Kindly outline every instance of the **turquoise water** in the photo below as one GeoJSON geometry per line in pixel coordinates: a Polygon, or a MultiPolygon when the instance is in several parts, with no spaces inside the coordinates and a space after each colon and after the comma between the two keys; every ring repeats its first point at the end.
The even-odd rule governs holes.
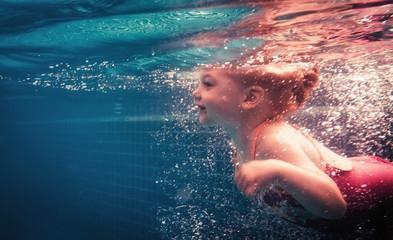
{"type": "MultiPolygon", "coordinates": [[[[322,81],[306,107],[289,118],[292,122],[310,129],[318,139],[339,152],[350,156],[363,154],[376,155],[392,161],[393,89],[392,19],[393,7],[390,1],[370,1],[359,3],[348,1],[296,1],[196,1],[92,1],[4,1],[0,2],[0,165],[0,188],[3,193],[0,199],[0,239],[289,239],[337,239],[337,237],[288,223],[244,198],[234,186],[229,136],[218,127],[205,128],[198,124],[191,94],[198,81],[198,66],[215,63],[252,63],[290,59],[315,62],[321,67],[322,81]]],[[[360,231],[342,236],[343,239],[368,239],[373,232],[360,231]]]]}

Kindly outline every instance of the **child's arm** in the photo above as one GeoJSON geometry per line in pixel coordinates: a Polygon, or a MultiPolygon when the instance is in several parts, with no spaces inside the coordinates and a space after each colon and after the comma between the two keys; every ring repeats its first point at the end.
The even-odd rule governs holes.
{"type": "Polygon", "coordinates": [[[346,208],[346,203],[342,196],[340,191],[334,181],[316,166],[312,160],[306,154],[299,144],[292,139],[287,137],[292,135],[284,130],[276,131],[273,130],[273,134],[268,132],[267,135],[271,137],[260,138],[258,145],[258,149],[265,160],[259,160],[248,162],[242,166],[236,175],[236,181],[240,190],[250,197],[254,197],[258,190],[272,183],[278,186],[293,196],[301,205],[314,214],[327,219],[336,219],[340,218],[345,214],[346,208]]]}
{"type": "Polygon", "coordinates": [[[323,218],[330,219],[336,219],[340,218],[345,214],[346,208],[346,204],[336,184],[328,177],[299,167],[283,161],[270,159],[271,160],[258,160],[249,162],[243,165],[235,175],[235,179],[240,190],[247,196],[253,198],[260,189],[271,184],[274,184],[291,194],[301,205],[314,214],[323,218]]]}

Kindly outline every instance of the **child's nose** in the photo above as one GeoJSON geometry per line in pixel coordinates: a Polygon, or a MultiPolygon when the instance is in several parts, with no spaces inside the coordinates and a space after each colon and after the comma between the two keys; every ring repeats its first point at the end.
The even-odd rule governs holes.
{"type": "Polygon", "coordinates": [[[199,86],[192,94],[193,96],[199,99],[200,97],[199,86]]]}

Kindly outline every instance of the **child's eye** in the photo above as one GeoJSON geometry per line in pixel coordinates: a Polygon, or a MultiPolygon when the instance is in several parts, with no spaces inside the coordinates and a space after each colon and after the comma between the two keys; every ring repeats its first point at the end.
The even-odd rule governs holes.
{"type": "Polygon", "coordinates": [[[206,77],[205,75],[202,79],[201,77],[201,82],[203,85],[204,86],[208,88],[209,88],[216,85],[216,83],[215,79],[208,75],[206,77]]]}
{"type": "Polygon", "coordinates": [[[206,87],[210,87],[214,85],[213,84],[209,82],[205,82],[203,83],[206,87]]]}

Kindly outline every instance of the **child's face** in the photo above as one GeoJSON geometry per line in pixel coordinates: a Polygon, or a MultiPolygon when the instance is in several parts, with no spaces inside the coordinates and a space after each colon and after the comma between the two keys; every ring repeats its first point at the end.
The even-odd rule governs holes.
{"type": "Polygon", "coordinates": [[[196,104],[199,108],[200,118],[199,116],[199,121],[204,124],[220,124],[234,122],[238,117],[241,110],[241,104],[243,97],[243,92],[238,84],[223,70],[211,70],[201,73],[199,86],[193,93],[197,100],[196,104]]]}

